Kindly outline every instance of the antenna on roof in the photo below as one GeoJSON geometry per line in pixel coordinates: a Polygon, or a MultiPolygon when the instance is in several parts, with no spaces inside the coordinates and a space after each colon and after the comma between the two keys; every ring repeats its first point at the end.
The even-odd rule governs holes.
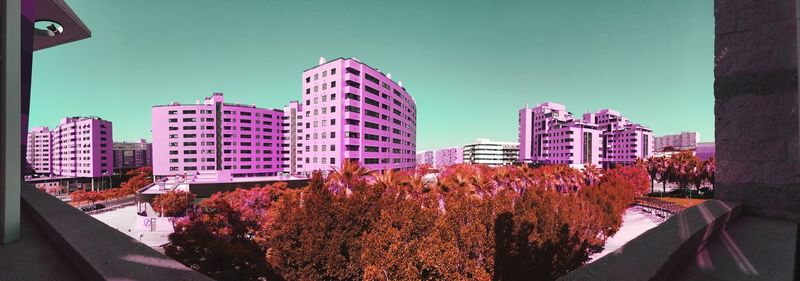
{"type": "Polygon", "coordinates": [[[325,64],[327,61],[325,57],[324,56],[320,56],[319,63],[319,65],[325,64]]]}
{"type": "Polygon", "coordinates": [[[399,81],[398,84],[400,87],[403,87],[403,85],[402,81],[399,81]]]}
{"type": "Polygon", "coordinates": [[[386,77],[390,79],[392,79],[391,73],[387,73],[386,77]]]}

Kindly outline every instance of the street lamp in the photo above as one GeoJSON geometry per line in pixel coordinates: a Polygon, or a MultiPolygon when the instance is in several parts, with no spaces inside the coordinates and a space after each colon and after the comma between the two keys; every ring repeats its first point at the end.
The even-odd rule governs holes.
{"type": "Polygon", "coordinates": [[[113,181],[111,177],[108,172],[104,172],[103,175],[108,176],[109,180],[109,189],[111,189],[113,185],[113,181]]]}

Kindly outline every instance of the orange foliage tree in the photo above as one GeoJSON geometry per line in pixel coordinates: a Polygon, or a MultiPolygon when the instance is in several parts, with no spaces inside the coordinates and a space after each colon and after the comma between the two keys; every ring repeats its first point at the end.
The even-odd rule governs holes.
{"type": "Polygon", "coordinates": [[[286,279],[291,280],[506,280],[532,279],[553,280],[586,262],[590,254],[601,251],[606,239],[619,229],[625,209],[632,203],[635,196],[647,190],[649,182],[646,171],[637,167],[620,167],[606,172],[593,168],[582,171],[565,166],[521,167],[492,167],[477,165],[454,165],[442,170],[435,182],[427,182],[424,171],[368,171],[354,163],[347,163],[325,179],[316,172],[306,187],[292,191],[278,186],[214,195],[177,225],[166,253],[187,265],[220,280],[286,279]]]}
{"type": "Polygon", "coordinates": [[[184,191],[169,191],[165,193],[155,196],[151,205],[155,211],[163,216],[172,217],[180,217],[185,215],[190,208],[194,206],[194,201],[195,197],[192,193],[184,191]]]}

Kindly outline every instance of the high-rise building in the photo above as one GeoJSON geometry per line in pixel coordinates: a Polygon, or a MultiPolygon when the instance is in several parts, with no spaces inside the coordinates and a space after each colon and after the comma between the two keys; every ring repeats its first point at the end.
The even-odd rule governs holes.
{"type": "Polygon", "coordinates": [[[652,130],[639,124],[626,124],[621,128],[614,129],[611,131],[604,131],[603,134],[604,147],[603,160],[601,163],[603,167],[611,167],[615,165],[627,165],[631,164],[638,158],[646,158],[653,155],[653,143],[652,130]]]}
{"type": "Polygon", "coordinates": [[[112,174],[114,168],[112,147],[113,141],[111,122],[97,117],[68,117],[62,119],[59,125],[52,132],[52,174],[65,177],[78,177],[95,178],[112,174]]]}
{"type": "Polygon", "coordinates": [[[519,110],[519,121],[520,161],[528,163],[547,164],[564,164],[577,166],[592,165],[601,165],[605,167],[616,164],[630,164],[637,158],[643,158],[652,155],[653,145],[652,131],[648,128],[637,124],[633,124],[618,112],[610,109],[603,109],[597,112],[584,114],[582,118],[577,118],[567,111],[564,105],[550,102],[546,102],[531,108],[527,106],[519,110]]]}
{"type": "Polygon", "coordinates": [[[181,104],[176,102],[152,108],[153,169],[155,175],[196,174],[204,170],[220,179],[239,177],[274,176],[283,170],[283,118],[284,114],[282,110],[264,108],[236,103],[225,103],[222,92],[213,95],[193,104],[181,104]]]}
{"type": "Polygon", "coordinates": [[[434,166],[437,168],[444,168],[451,165],[455,164],[464,163],[464,152],[463,147],[457,146],[456,147],[452,147],[440,149],[435,151],[434,160],[434,166]]]}
{"type": "Polygon", "coordinates": [[[351,58],[340,58],[330,61],[320,58],[319,65],[303,72],[301,100],[289,102],[282,110],[258,108],[253,105],[224,103],[222,93],[216,93],[202,102],[191,104],[172,103],[168,105],[154,106],[152,110],[153,156],[154,173],[161,176],[180,174],[198,174],[215,173],[218,178],[272,176],[282,173],[309,177],[313,171],[319,170],[325,173],[347,161],[357,161],[369,169],[413,169],[416,164],[416,104],[401,83],[392,80],[391,76],[351,58]]]}
{"type": "Polygon", "coordinates": [[[655,137],[654,146],[655,151],[663,151],[667,147],[671,147],[677,150],[692,149],[696,147],[699,141],[699,133],[695,132],[682,132],[678,134],[667,135],[655,137]]]}
{"type": "Polygon", "coordinates": [[[303,148],[300,142],[303,130],[302,127],[302,104],[297,101],[290,101],[288,105],[284,107],[283,125],[284,127],[283,131],[284,135],[283,151],[282,164],[283,172],[293,175],[297,175],[297,168],[300,164],[299,159],[302,159],[303,148]]]}
{"type": "Polygon", "coordinates": [[[128,169],[146,166],[152,166],[152,144],[141,138],[138,142],[114,142],[113,147],[114,163],[115,169],[128,169]]]}
{"type": "Polygon", "coordinates": [[[487,139],[477,139],[475,142],[464,145],[463,150],[463,159],[464,163],[473,164],[484,164],[492,166],[510,165],[518,162],[519,156],[519,143],[515,142],[510,142],[494,141],[487,139]]]}
{"type": "Polygon", "coordinates": [[[296,168],[297,174],[307,175],[316,170],[326,172],[346,161],[357,161],[370,170],[392,169],[411,169],[415,168],[416,142],[416,103],[400,82],[392,80],[391,75],[369,66],[353,58],[340,58],[330,61],[320,58],[319,65],[302,72],[302,119],[298,123],[298,137],[299,149],[296,168]]]}
{"type": "Polygon", "coordinates": [[[48,127],[34,127],[29,131],[27,135],[26,158],[27,162],[36,174],[41,174],[48,175],[52,173],[52,133],[48,127]]]}
{"type": "Polygon", "coordinates": [[[416,164],[419,165],[429,165],[433,166],[435,161],[435,155],[434,151],[422,151],[418,153],[417,152],[416,160],[416,164]]]}

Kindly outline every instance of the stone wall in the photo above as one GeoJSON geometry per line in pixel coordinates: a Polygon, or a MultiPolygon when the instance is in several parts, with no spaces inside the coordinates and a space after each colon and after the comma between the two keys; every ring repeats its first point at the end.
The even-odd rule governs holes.
{"type": "Polygon", "coordinates": [[[800,222],[800,135],[798,105],[798,64],[796,0],[715,0],[716,37],[715,42],[715,119],[718,172],[716,179],[716,199],[743,202],[747,213],[789,218],[800,222]]]}

